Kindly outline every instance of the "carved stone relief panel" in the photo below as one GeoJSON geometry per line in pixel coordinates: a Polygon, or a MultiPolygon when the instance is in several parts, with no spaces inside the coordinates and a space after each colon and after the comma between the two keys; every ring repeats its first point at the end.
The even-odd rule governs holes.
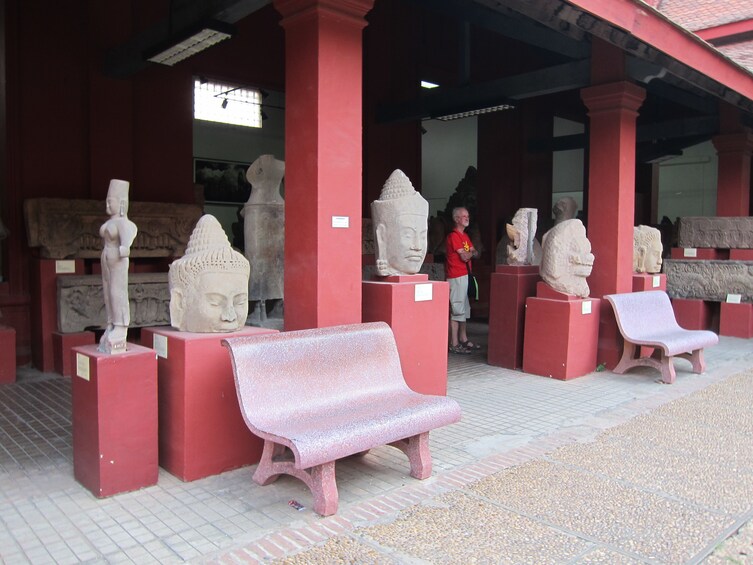
{"type": "Polygon", "coordinates": [[[753,302],[753,262],[744,261],[692,260],[664,260],[664,269],[667,276],[667,292],[671,298],[700,299],[711,301],[725,301],[728,294],[740,294],[742,302],[753,302]]]}
{"type": "Polygon", "coordinates": [[[753,248],[753,217],[681,217],[678,223],[678,246],[682,248],[705,248],[744,249],[753,248]]]}

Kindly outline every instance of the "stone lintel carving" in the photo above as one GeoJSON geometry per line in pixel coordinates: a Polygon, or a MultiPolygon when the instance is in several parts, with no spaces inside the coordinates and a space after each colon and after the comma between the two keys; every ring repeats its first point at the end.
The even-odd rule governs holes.
{"type": "Polygon", "coordinates": [[[671,298],[695,299],[724,302],[729,294],[740,294],[742,302],[753,302],[753,262],[747,261],[712,260],[673,260],[669,259],[664,261],[664,269],[667,276],[667,292],[671,298]]]}
{"type": "MultiPolygon", "coordinates": [[[[46,198],[25,199],[24,212],[28,243],[30,247],[39,247],[41,257],[54,259],[77,258],[100,258],[102,243],[99,233],[100,226],[108,219],[108,215],[103,211],[102,200],[46,198]]],[[[183,255],[192,230],[202,214],[202,208],[196,205],[146,202],[130,202],[128,216],[138,227],[138,234],[130,250],[131,258],[156,257],[175,257],[183,255]]]]}
{"type": "MultiPolygon", "coordinates": [[[[102,285],[102,277],[98,275],[65,275],[57,278],[58,330],[63,333],[79,332],[92,327],[104,328],[107,321],[102,285]]],[[[130,273],[128,284],[130,315],[130,327],[144,327],[166,325],[170,324],[169,307],[168,273],[130,273]]]]}
{"type": "Polygon", "coordinates": [[[711,248],[734,249],[746,249],[753,248],[753,217],[681,217],[678,224],[678,246],[682,248],[711,248]]]}

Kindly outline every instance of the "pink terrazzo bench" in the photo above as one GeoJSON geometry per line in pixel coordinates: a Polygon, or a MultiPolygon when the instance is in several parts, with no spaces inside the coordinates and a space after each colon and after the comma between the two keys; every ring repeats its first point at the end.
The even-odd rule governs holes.
{"type": "Polygon", "coordinates": [[[243,416],[250,430],[264,440],[263,455],[252,480],[262,485],[271,484],[281,474],[289,474],[303,481],[312,490],[315,512],[324,516],[337,512],[338,496],[335,478],[335,460],[364,452],[386,444],[397,447],[409,457],[412,477],[423,479],[430,477],[432,465],[428,438],[429,430],[459,421],[461,413],[457,402],[442,396],[423,395],[412,391],[405,383],[393,334],[389,326],[382,321],[249,337],[227,338],[222,343],[230,350],[239,402],[243,416]]]}
{"type": "Polygon", "coordinates": [[[621,333],[624,339],[624,349],[622,358],[612,372],[621,374],[636,366],[649,366],[660,370],[663,382],[669,384],[675,381],[675,373],[672,358],[677,357],[689,360],[695,373],[702,373],[706,370],[703,355],[703,348],[718,344],[718,336],[711,331],[682,329],[677,323],[670,300],[666,292],[658,290],[608,295],[603,296],[611,303],[621,333]],[[641,347],[655,348],[651,357],[641,357],[641,347]]]}

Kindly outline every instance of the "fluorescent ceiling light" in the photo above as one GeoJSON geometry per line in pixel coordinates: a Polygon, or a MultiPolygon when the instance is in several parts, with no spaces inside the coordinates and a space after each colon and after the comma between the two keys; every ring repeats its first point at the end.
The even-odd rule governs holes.
{"type": "Polygon", "coordinates": [[[164,65],[171,66],[216,44],[231,37],[235,29],[227,23],[214,21],[193,30],[187,34],[174,38],[148,55],[147,60],[164,65]]]}
{"type": "Polygon", "coordinates": [[[483,114],[511,109],[515,109],[515,106],[508,104],[503,104],[495,106],[450,114],[441,116],[437,116],[437,119],[447,121],[475,116],[483,114]]]}
{"type": "Polygon", "coordinates": [[[440,85],[429,81],[422,80],[420,84],[422,88],[431,89],[436,88],[440,85]]]}

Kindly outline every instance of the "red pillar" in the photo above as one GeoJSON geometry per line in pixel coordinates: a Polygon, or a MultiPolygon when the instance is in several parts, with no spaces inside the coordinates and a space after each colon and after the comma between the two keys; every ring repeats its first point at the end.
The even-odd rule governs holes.
{"type": "Polygon", "coordinates": [[[743,128],[744,131],[733,133],[721,134],[713,138],[713,143],[716,149],[718,157],[717,206],[716,216],[749,216],[751,177],[751,157],[753,153],[753,136],[748,128],[743,128]]]}
{"type": "MultiPolygon", "coordinates": [[[[588,280],[592,296],[600,297],[606,294],[632,291],[633,234],[635,201],[635,159],[637,111],[645,97],[645,90],[629,82],[620,81],[585,88],[581,92],[581,96],[589,111],[590,125],[588,220],[588,234],[596,260],[592,274],[588,280]]],[[[617,364],[622,349],[618,331],[609,305],[602,300],[598,363],[606,363],[609,368],[617,364]]]]}
{"type": "Polygon", "coordinates": [[[286,157],[285,300],[285,330],[291,330],[361,322],[362,112],[362,31],[366,24],[364,17],[373,5],[373,0],[354,0],[336,3],[325,0],[275,0],[274,7],[284,16],[281,23],[286,33],[286,157]]]}

